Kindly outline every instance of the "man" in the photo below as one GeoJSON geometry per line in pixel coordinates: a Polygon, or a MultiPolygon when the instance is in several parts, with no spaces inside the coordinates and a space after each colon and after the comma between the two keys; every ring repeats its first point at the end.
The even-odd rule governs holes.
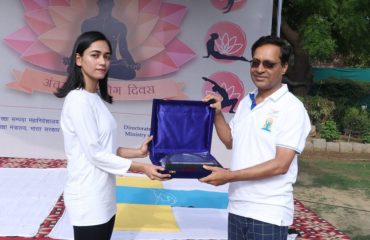
{"type": "Polygon", "coordinates": [[[297,177],[297,154],[301,153],[305,145],[305,141],[311,127],[308,115],[302,103],[292,94],[288,90],[287,86],[282,83],[283,75],[287,72],[290,49],[282,39],[272,36],[263,36],[252,45],[252,57],[250,72],[252,80],[257,88],[242,100],[233,118],[228,125],[221,111],[221,99],[216,96],[208,95],[202,100],[207,101],[213,99],[217,101],[210,106],[216,109],[215,120],[215,125],[218,136],[228,149],[233,149],[232,159],[229,170],[216,167],[204,166],[204,168],[213,171],[210,175],[199,180],[216,186],[229,183],[229,205],[228,238],[232,240],[251,239],[278,240],[287,239],[288,228],[293,222],[294,207],[293,198],[293,186],[297,177]]]}

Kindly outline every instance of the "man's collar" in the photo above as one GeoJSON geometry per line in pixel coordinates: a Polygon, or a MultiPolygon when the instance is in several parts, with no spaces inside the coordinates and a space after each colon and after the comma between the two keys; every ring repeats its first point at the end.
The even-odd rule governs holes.
{"type": "Polygon", "coordinates": [[[282,86],[276,91],[267,98],[270,98],[275,102],[281,97],[289,91],[287,86],[286,84],[282,84],[282,86]]]}
{"type": "MultiPolygon", "coordinates": [[[[275,102],[276,101],[285,94],[289,91],[287,85],[288,84],[282,84],[282,86],[272,94],[271,95],[267,97],[267,99],[271,99],[275,102]]],[[[254,94],[254,96],[257,96],[258,92],[258,89],[254,89],[253,91],[248,94],[254,94]]]]}

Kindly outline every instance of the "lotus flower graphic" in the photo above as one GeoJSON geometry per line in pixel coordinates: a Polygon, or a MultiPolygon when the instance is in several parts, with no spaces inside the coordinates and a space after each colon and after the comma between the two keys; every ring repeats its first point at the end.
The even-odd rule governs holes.
{"type": "MultiPolygon", "coordinates": [[[[185,6],[179,4],[167,3],[160,0],[126,0],[116,1],[110,0],[114,5],[110,11],[112,18],[121,23],[126,33],[126,47],[135,63],[135,80],[149,80],[156,77],[160,77],[180,70],[182,66],[193,58],[195,54],[188,46],[177,38],[182,20],[187,10],[185,6]]],[[[22,0],[26,26],[10,34],[4,39],[7,45],[18,53],[21,59],[39,68],[49,71],[62,73],[66,72],[66,60],[69,56],[74,40],[81,32],[81,25],[88,19],[92,19],[100,14],[99,4],[106,1],[100,0],[95,5],[89,0],[52,0],[48,1],[30,0],[22,0]]],[[[117,61],[124,57],[117,46],[117,61]]]]}
{"type": "MultiPolygon", "coordinates": [[[[235,87],[236,86],[230,86],[228,87],[225,82],[223,82],[219,85],[224,89],[225,89],[228,94],[229,97],[231,98],[235,98],[239,99],[241,95],[240,93],[236,92],[235,87]]],[[[214,94],[221,95],[218,93],[210,90],[206,90],[205,93],[205,95],[214,94]]]]}
{"type": "Polygon", "coordinates": [[[244,46],[243,44],[239,43],[237,43],[241,41],[237,39],[237,36],[232,36],[231,38],[227,32],[226,32],[217,40],[216,41],[216,46],[220,53],[222,54],[229,55],[233,55],[238,53],[244,46]]]}
{"type": "Polygon", "coordinates": [[[221,21],[213,25],[208,29],[205,40],[205,44],[207,47],[207,56],[203,56],[206,58],[211,57],[216,61],[224,63],[229,63],[236,60],[247,61],[245,57],[243,56],[247,45],[247,41],[245,33],[241,27],[235,23],[228,21],[221,21]]]}

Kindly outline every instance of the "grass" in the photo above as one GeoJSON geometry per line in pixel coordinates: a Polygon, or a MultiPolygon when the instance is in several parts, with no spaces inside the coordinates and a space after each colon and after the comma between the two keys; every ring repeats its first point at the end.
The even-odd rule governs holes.
{"type": "MultiPolygon", "coordinates": [[[[299,159],[299,172],[309,176],[310,181],[302,181],[298,176],[297,186],[310,187],[325,187],[344,191],[349,190],[360,190],[365,192],[366,196],[370,198],[370,161],[330,160],[317,160],[299,159]]],[[[326,205],[318,203],[309,205],[311,209],[320,215],[324,213],[327,214],[337,214],[344,211],[349,211],[351,210],[340,209],[334,206],[326,205]]],[[[362,235],[358,233],[358,226],[347,226],[346,229],[340,229],[349,235],[354,240],[364,240],[370,239],[370,235],[368,234],[362,235]]],[[[348,213],[348,216],[354,217],[357,215],[348,213]]],[[[321,199],[323,203],[325,199],[321,199]]]]}
{"type": "MultiPolygon", "coordinates": [[[[336,189],[341,190],[347,190],[354,189],[363,190],[369,198],[370,196],[370,161],[365,161],[321,160],[299,160],[299,166],[300,172],[307,174],[312,178],[312,183],[309,184],[314,187],[327,187],[336,189]]],[[[300,182],[298,177],[297,185],[304,184],[300,182]]]]}

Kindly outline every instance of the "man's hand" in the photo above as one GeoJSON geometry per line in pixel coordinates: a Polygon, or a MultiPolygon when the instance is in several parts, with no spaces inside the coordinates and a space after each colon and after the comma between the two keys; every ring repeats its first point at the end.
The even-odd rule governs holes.
{"type": "Polygon", "coordinates": [[[227,183],[231,181],[232,177],[232,172],[229,170],[223,168],[210,166],[204,165],[203,167],[204,169],[212,171],[213,172],[209,175],[203,178],[199,179],[200,182],[207,183],[216,186],[222,185],[227,183]]]}
{"type": "Polygon", "coordinates": [[[221,96],[217,95],[210,94],[206,96],[202,99],[203,102],[207,102],[212,100],[215,102],[210,104],[210,107],[214,108],[216,111],[216,113],[220,113],[222,108],[221,106],[221,102],[222,100],[221,96]]]}

